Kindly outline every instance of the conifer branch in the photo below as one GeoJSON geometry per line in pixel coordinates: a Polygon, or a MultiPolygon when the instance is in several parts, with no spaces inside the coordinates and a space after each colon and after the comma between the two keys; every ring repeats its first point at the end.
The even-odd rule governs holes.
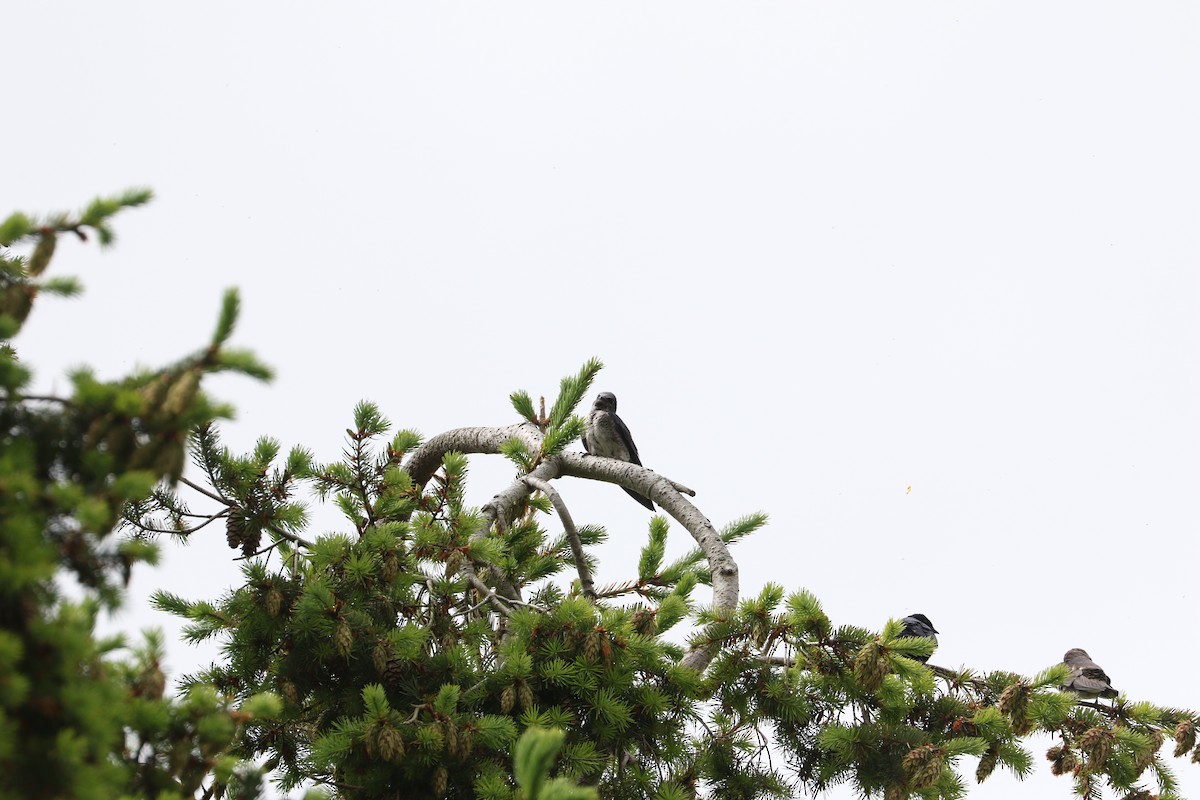
{"type": "Polygon", "coordinates": [[[584,595],[589,599],[595,599],[596,595],[593,579],[590,571],[579,535],[569,511],[560,494],[547,482],[531,476],[526,476],[525,480],[550,499],[564,527],[564,532],[571,546],[580,580],[580,585],[584,595]]]}
{"type": "MultiPolygon", "coordinates": [[[[739,594],[738,567],[721,537],[711,523],[683,494],[695,495],[693,491],[640,465],[572,452],[563,452],[547,458],[532,471],[496,494],[482,510],[489,524],[481,536],[493,525],[504,526],[535,488],[528,478],[544,482],[567,476],[606,481],[636,491],[652,500],[689,531],[703,552],[710,566],[713,588],[712,612],[717,619],[734,610],[739,594]]],[[[524,441],[532,452],[540,451],[542,432],[529,422],[510,426],[459,428],[434,436],[412,453],[404,467],[415,485],[423,488],[441,465],[443,456],[450,452],[469,454],[500,454],[502,445],[515,437],[524,441]]],[[[709,637],[696,645],[684,658],[683,665],[703,672],[720,647],[720,638],[709,637]]],[[[493,570],[499,591],[510,600],[520,600],[518,589],[493,570]]]]}

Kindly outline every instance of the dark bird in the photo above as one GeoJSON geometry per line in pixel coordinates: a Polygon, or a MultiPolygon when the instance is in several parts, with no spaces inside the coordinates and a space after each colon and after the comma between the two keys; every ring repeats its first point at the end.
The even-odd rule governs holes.
{"type": "MultiPolygon", "coordinates": [[[[937,643],[936,630],[927,616],[923,614],[918,613],[906,617],[902,620],[903,626],[900,636],[907,637],[918,637],[932,639],[936,648],[937,643]]],[[[915,660],[925,663],[929,660],[927,656],[910,656],[915,660]]]]}
{"type": "MultiPolygon", "coordinates": [[[[617,399],[612,392],[601,392],[595,399],[582,440],[585,451],[590,454],[610,458],[641,465],[637,448],[626,425],[616,413],[617,399]]],[[[651,511],[655,510],[653,503],[646,497],[629,489],[623,489],[632,497],[651,511]]]]}
{"type": "Polygon", "coordinates": [[[1074,648],[1067,651],[1062,660],[1071,669],[1070,678],[1062,688],[1072,690],[1082,697],[1091,698],[1099,697],[1106,698],[1115,698],[1119,694],[1111,685],[1111,680],[1099,665],[1092,661],[1087,652],[1079,648],[1074,648]]]}

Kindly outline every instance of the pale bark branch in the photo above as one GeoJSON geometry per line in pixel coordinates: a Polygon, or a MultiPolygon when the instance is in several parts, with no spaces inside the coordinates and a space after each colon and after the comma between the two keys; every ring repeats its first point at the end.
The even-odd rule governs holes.
{"type": "Polygon", "coordinates": [[[525,422],[503,427],[473,427],[454,429],[434,436],[412,452],[404,465],[404,469],[417,485],[424,487],[441,466],[444,455],[450,452],[457,452],[465,454],[497,454],[504,443],[514,438],[522,439],[535,454],[540,447],[541,433],[532,423],[525,422]]]}
{"type": "Polygon", "coordinates": [[[590,571],[579,535],[570,513],[559,492],[547,482],[527,475],[525,480],[550,499],[564,527],[564,533],[570,543],[580,580],[580,585],[584,596],[590,600],[594,600],[596,596],[593,579],[590,571]]]}
{"type": "MultiPolygon", "coordinates": [[[[739,596],[738,567],[714,526],[684,495],[695,492],[680,484],[639,465],[602,457],[570,452],[548,457],[531,472],[502,489],[482,510],[490,525],[506,525],[537,484],[566,476],[610,482],[635,491],[649,498],[689,531],[707,558],[712,576],[713,593],[712,612],[717,615],[733,612],[739,596]]],[[[515,437],[525,442],[531,452],[538,452],[543,434],[532,424],[527,422],[505,427],[456,429],[431,438],[410,456],[404,467],[415,483],[423,487],[441,465],[443,456],[449,452],[496,454],[504,443],[515,437]]],[[[697,646],[687,653],[682,664],[702,672],[716,654],[720,644],[712,643],[706,646],[697,646]]],[[[493,569],[499,594],[513,601],[521,601],[518,590],[493,569]]]]}

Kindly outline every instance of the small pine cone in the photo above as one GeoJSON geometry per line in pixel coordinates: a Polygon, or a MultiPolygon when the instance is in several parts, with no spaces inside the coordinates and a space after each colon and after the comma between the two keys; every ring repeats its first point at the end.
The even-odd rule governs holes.
{"type": "Polygon", "coordinates": [[[444,766],[439,766],[434,772],[431,783],[434,795],[437,797],[444,797],[448,788],[448,772],[444,766]]]}
{"type": "Polygon", "coordinates": [[[385,686],[394,690],[399,687],[405,675],[405,671],[404,664],[398,659],[389,659],[384,670],[383,675],[385,686]]]}
{"type": "Polygon", "coordinates": [[[1012,729],[1019,736],[1025,735],[1031,728],[1031,724],[1027,717],[1029,687],[1022,683],[1016,683],[1005,689],[999,700],[999,708],[1001,712],[1009,716],[1012,729]]]}
{"type": "Polygon", "coordinates": [[[344,657],[348,657],[351,651],[353,644],[353,635],[349,625],[343,621],[337,624],[334,634],[334,642],[338,653],[344,657]]]}
{"type": "Polygon", "coordinates": [[[266,594],[265,605],[268,612],[271,617],[278,617],[282,602],[282,595],[276,588],[272,587],[266,594]]]}
{"type": "Polygon", "coordinates": [[[452,757],[457,758],[461,756],[459,735],[456,727],[451,722],[445,722],[443,726],[444,737],[448,754],[452,757]]]}
{"type": "Polygon", "coordinates": [[[464,557],[461,550],[456,549],[451,551],[446,560],[445,574],[448,579],[458,573],[464,561],[464,557]]]}
{"type": "Polygon", "coordinates": [[[990,750],[982,756],[976,770],[976,776],[977,782],[981,783],[991,775],[997,765],[998,760],[997,755],[990,750]]]}
{"type": "Polygon", "coordinates": [[[236,513],[231,513],[227,518],[226,528],[227,530],[227,540],[228,546],[232,549],[236,549],[241,546],[245,535],[246,527],[245,519],[236,513]]]}
{"type": "Polygon", "coordinates": [[[386,674],[389,662],[389,653],[388,649],[383,642],[379,642],[372,650],[372,657],[373,665],[377,673],[381,675],[386,674]]]}
{"type": "Polygon", "coordinates": [[[1195,722],[1190,719],[1184,719],[1176,728],[1174,732],[1174,736],[1176,743],[1176,747],[1174,751],[1174,757],[1178,758],[1194,747],[1196,743],[1196,729],[1195,722]]]}
{"type": "Polygon", "coordinates": [[[383,559],[383,577],[388,581],[395,577],[399,570],[399,564],[398,560],[393,552],[388,552],[383,559]]]}
{"type": "Polygon", "coordinates": [[[1108,757],[1115,739],[1114,735],[1104,728],[1094,727],[1085,733],[1081,738],[1079,743],[1081,751],[1088,756],[1090,768],[1100,769],[1108,757]]]}
{"type": "MultiPolygon", "coordinates": [[[[25,268],[26,273],[32,277],[37,277],[46,269],[55,251],[57,242],[57,234],[52,230],[44,231],[41,234],[38,242],[33,252],[26,263],[25,268]]],[[[19,322],[25,317],[18,317],[19,322]]]]}
{"type": "Polygon", "coordinates": [[[908,793],[904,786],[900,785],[891,785],[886,788],[884,796],[886,800],[906,800],[908,793]]]}
{"type": "Polygon", "coordinates": [[[903,761],[904,770],[909,776],[909,784],[911,788],[918,791],[928,788],[934,784],[941,773],[943,761],[940,751],[932,745],[926,745],[912,749],[905,757],[903,761]]]}
{"type": "Polygon", "coordinates": [[[459,735],[459,742],[460,756],[465,759],[471,756],[473,749],[473,737],[470,730],[462,730],[459,735]]]}
{"type": "Polygon", "coordinates": [[[652,636],[656,633],[655,612],[648,609],[642,609],[634,613],[633,622],[633,628],[640,634],[644,636],[652,636]]]}
{"type": "Polygon", "coordinates": [[[604,663],[607,664],[611,661],[612,645],[607,636],[601,638],[601,656],[604,663]]]}
{"type": "Polygon", "coordinates": [[[880,687],[887,672],[887,662],[877,641],[873,641],[866,644],[859,652],[855,660],[854,669],[854,677],[859,686],[868,691],[875,691],[880,687]]]}
{"type": "Polygon", "coordinates": [[[1051,773],[1056,776],[1062,775],[1066,773],[1074,772],[1078,764],[1078,760],[1074,753],[1066,746],[1059,745],[1051,748],[1047,751],[1046,757],[1051,763],[1051,773]]]}
{"type": "Polygon", "coordinates": [[[588,662],[593,662],[599,658],[600,644],[600,635],[597,631],[593,630],[587,636],[584,647],[584,655],[588,662]]]}
{"type": "Polygon", "coordinates": [[[379,729],[377,736],[377,747],[379,755],[384,761],[397,762],[406,754],[402,736],[396,729],[388,725],[379,729]]]}
{"type": "Polygon", "coordinates": [[[284,679],[280,687],[283,698],[288,705],[296,705],[298,702],[298,692],[293,682],[284,679]]]}
{"type": "Polygon", "coordinates": [[[519,702],[523,711],[528,711],[532,709],[534,705],[534,698],[533,693],[528,684],[522,681],[520,684],[518,691],[519,702]]]}
{"type": "Polygon", "coordinates": [[[516,692],[513,685],[509,685],[502,690],[501,697],[501,707],[502,713],[507,714],[511,712],[515,701],[516,692]]]}
{"type": "Polygon", "coordinates": [[[161,407],[161,413],[168,419],[176,419],[191,406],[196,397],[200,381],[200,374],[198,369],[190,369],[179,376],[171,383],[161,407]]]}

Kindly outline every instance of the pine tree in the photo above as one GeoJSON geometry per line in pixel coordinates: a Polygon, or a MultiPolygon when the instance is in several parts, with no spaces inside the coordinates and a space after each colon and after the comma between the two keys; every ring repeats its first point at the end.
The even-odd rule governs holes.
{"type": "MultiPolygon", "coordinates": [[[[244,585],[212,603],[158,593],[158,606],[190,619],[189,639],[220,637],[230,654],[224,663],[194,677],[235,695],[273,690],[285,699],[285,711],[238,747],[239,756],[270,758],[286,789],[313,780],[348,798],[521,796],[508,757],[518,733],[536,726],[561,729],[566,737],[559,772],[612,798],[783,798],[847,783],[869,796],[957,798],[968,793],[961,769],[983,782],[1000,766],[1023,778],[1035,763],[1023,740],[1042,731],[1062,740],[1047,755],[1053,773],[1070,776],[1075,792],[1091,798],[1106,784],[1124,797],[1174,796],[1174,778],[1159,749],[1173,738],[1176,755],[1197,758],[1195,713],[1121,699],[1109,706],[1061,690],[1069,671],[1060,663],[1031,678],[1003,672],[958,672],[923,663],[934,647],[929,639],[902,636],[903,624],[893,619],[879,633],[830,621],[813,595],[768,584],[755,598],[737,600],[737,568],[728,547],[767,522],[763,514],[751,514],[717,531],[690,501],[687,487],[636,465],[564,451],[585,424],[574,412],[602,365],[593,359],[564,381],[549,414],[522,391],[510,397],[522,421],[505,428],[462,428],[427,439],[393,426],[371,402],[357,405],[341,461],[318,465],[300,448],[281,458],[279,444],[263,438],[251,454],[239,456],[220,446],[213,428],[202,429],[193,452],[203,494],[218,503],[210,518],[229,520],[229,545],[254,557],[243,564],[244,585]],[[676,562],[663,563],[669,527],[664,516],[653,517],[635,575],[613,586],[595,587],[589,547],[605,539],[603,528],[576,524],[554,482],[570,477],[612,481],[648,497],[685,527],[699,546],[676,562]],[[503,454],[520,470],[481,510],[463,504],[469,454],[503,454]],[[304,540],[304,491],[335,503],[345,516],[344,534],[304,540]],[[673,646],[663,634],[691,617],[697,624],[686,647],[673,646]],[[712,586],[713,605],[700,608],[693,596],[698,585],[712,586]]],[[[157,514],[179,520],[192,513],[177,494],[159,494],[159,506],[138,508],[127,521],[139,531],[157,514]]]]}
{"type": "Polygon", "coordinates": [[[231,744],[279,709],[277,697],[243,694],[238,701],[202,685],[175,699],[165,696],[161,636],[149,634],[144,645],[125,655],[121,639],[97,640],[93,630],[98,613],[114,608],[134,566],[154,562],[157,547],[144,538],[123,539],[112,534],[127,507],[169,487],[181,475],[189,432],[228,413],[198,390],[202,377],[224,369],[264,378],[268,372],[249,355],[224,347],[237,315],[237,295],[227,294],[214,339],[198,353],[165,368],[106,382],[83,368],[72,375],[73,393],[68,398],[29,395],[30,369],[18,358],[15,340],[40,294],[77,294],[76,280],[43,277],[63,235],[86,241],[94,233],[103,246],[114,239],[109,219],[122,208],[141,205],[151,197],[147,190],[133,190],[116,197],[95,200],[78,215],[59,214],[40,221],[15,213],[0,224],[0,491],[0,798],[190,797],[214,774],[231,789],[230,796],[257,797],[262,775],[226,752],[231,744]],[[82,602],[64,601],[56,579],[77,581],[84,594],[82,602]]]}
{"type": "Polygon", "coordinates": [[[1177,796],[1164,748],[1197,762],[1196,713],[1118,698],[1110,705],[1061,690],[1069,670],[1055,664],[1032,678],[1001,672],[950,671],[924,662],[933,646],[891,620],[879,632],[831,621],[813,594],[770,585],[743,599],[731,547],[767,523],[754,512],[717,530],[682,484],[633,464],[566,451],[585,428],[576,411],[602,366],[594,359],[563,380],[549,412],[521,390],[509,396],[519,421],[509,426],[460,428],[428,438],[396,426],[370,401],[354,408],[342,458],[325,465],[266,436],[242,455],[222,446],[216,421],[228,412],[199,391],[203,376],[225,369],[264,379],[269,373],[251,355],[225,347],[237,316],[236,294],[227,295],[213,339],[198,353],[160,370],[106,383],[81,370],[69,399],[24,395],[29,376],[11,344],[40,291],[72,292],[74,284],[41,280],[58,235],[94,231],[111,241],[110,214],[149,197],[136,192],[39,223],[17,214],[0,224],[3,452],[0,456],[0,796],[256,796],[269,772],[284,791],[313,785],[344,798],[769,798],[846,784],[869,796],[957,798],[1001,766],[1022,777],[1035,767],[1027,738],[1046,731],[1057,738],[1045,758],[1080,796],[1177,796]],[[218,598],[189,599],[159,591],[156,606],[188,619],[186,639],[221,641],[222,661],[183,680],[179,696],[168,697],[157,638],[123,659],[91,633],[95,612],[118,601],[127,571],[152,559],[155,536],[209,536],[222,528],[241,572],[240,585],[218,598]],[[651,499],[666,515],[651,518],[637,568],[616,585],[596,586],[591,549],[607,536],[602,526],[576,523],[564,496],[570,478],[610,481],[651,499]],[[482,509],[466,505],[469,456],[482,454],[506,457],[518,472],[482,509]],[[340,533],[318,536],[309,530],[306,508],[313,501],[333,502],[345,518],[340,533]],[[56,572],[74,575],[91,593],[83,605],[63,602],[51,581],[56,572]],[[696,549],[667,562],[668,516],[694,538],[696,549]],[[685,646],[666,635],[682,624],[691,627],[685,646]],[[27,257],[6,249],[25,242],[27,257]]]}

